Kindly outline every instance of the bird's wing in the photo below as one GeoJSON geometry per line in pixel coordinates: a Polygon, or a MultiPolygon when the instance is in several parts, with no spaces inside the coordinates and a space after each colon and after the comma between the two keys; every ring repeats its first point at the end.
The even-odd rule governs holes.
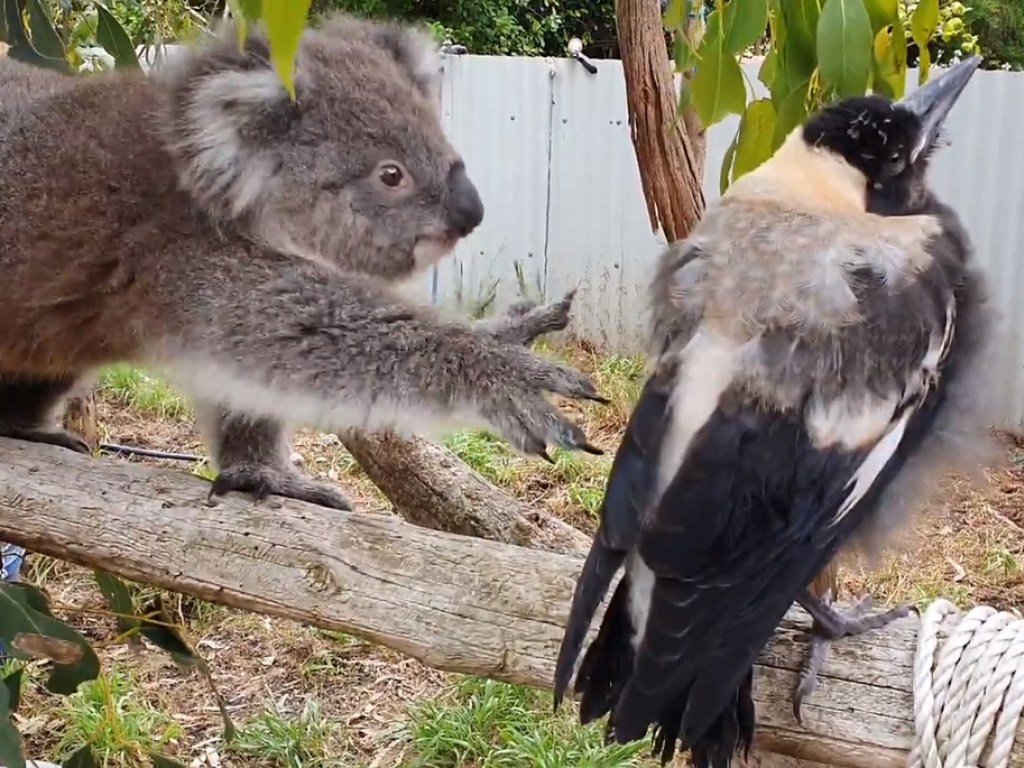
{"type": "Polygon", "coordinates": [[[615,455],[599,513],[600,523],[576,585],[557,661],[554,682],[555,703],[557,707],[570,681],[575,663],[595,613],[628,551],[634,547],[640,528],[643,513],[649,502],[668,405],[668,393],[663,382],[652,376],[645,384],[627,423],[624,435],[615,455]]]}
{"type": "MultiPolygon", "coordinates": [[[[656,485],[663,434],[666,423],[675,366],[670,362],[657,365],[643,386],[626,426],[611,467],[599,513],[599,525],[575,588],[569,616],[557,659],[554,680],[555,707],[559,705],[571,678],[573,669],[594,616],[625,556],[635,545],[644,513],[649,505],[656,485]]],[[[680,241],[670,245],[662,254],[651,289],[654,312],[651,346],[661,353],[675,343],[684,343],[700,319],[700,300],[691,293],[702,275],[701,264],[704,254],[689,241],[680,241]],[[680,297],[689,301],[680,309],[680,297]]]]}
{"type": "Polygon", "coordinates": [[[705,320],[684,350],[664,452],[676,441],[686,446],[674,477],[645,521],[629,568],[653,571],[654,579],[631,571],[631,614],[646,617],[633,671],[615,710],[615,732],[620,740],[638,739],[663,708],[685,702],[681,737],[692,746],[723,710],[793,600],[871,511],[878,494],[925,433],[942,398],[950,361],[957,351],[955,294],[943,269],[935,265],[897,291],[879,271],[858,267],[846,273],[861,319],[827,331],[800,323],[765,328],[730,357],[726,343],[705,320]]]}

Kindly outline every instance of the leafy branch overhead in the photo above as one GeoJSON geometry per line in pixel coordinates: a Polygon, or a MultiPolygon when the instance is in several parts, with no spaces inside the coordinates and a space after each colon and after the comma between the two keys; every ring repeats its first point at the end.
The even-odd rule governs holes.
{"type": "Polygon", "coordinates": [[[52,4],[43,0],[0,0],[0,41],[10,46],[7,55],[14,59],[35,65],[64,72],[92,69],[96,66],[140,67],[135,47],[125,29],[106,6],[98,2],[88,3],[85,13],[81,13],[70,5],[52,4]],[[57,20],[51,15],[54,10],[62,16],[57,20]],[[96,57],[97,47],[104,55],[96,57]]]}
{"type": "Polygon", "coordinates": [[[691,105],[706,129],[734,114],[739,117],[739,127],[725,155],[720,174],[721,190],[765,161],[808,115],[833,100],[874,91],[896,99],[904,94],[909,51],[917,49],[921,83],[927,80],[931,63],[929,45],[940,32],[940,0],[918,0],[907,11],[902,0],[717,0],[707,19],[704,35],[697,43],[686,31],[686,20],[700,10],[699,0],[670,0],[663,21],[674,37],[676,70],[692,70],[692,77],[683,83],[681,105],[691,105]],[[767,51],[757,75],[769,95],[749,101],[748,81],[739,60],[766,37],[767,51]]]}

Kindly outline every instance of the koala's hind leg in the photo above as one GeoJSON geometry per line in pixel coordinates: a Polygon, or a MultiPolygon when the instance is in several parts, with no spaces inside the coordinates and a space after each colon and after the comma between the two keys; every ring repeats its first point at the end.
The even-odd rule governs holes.
{"type": "Polygon", "coordinates": [[[218,474],[213,483],[211,495],[222,495],[232,491],[252,493],[258,501],[271,494],[300,500],[327,507],[344,510],[351,510],[351,504],[345,496],[329,485],[309,479],[293,466],[288,458],[285,426],[276,420],[233,412],[221,405],[197,402],[196,410],[218,474]]]}
{"type": "Polygon", "coordinates": [[[75,376],[42,377],[0,372],[0,436],[32,442],[43,443],[58,446],[82,453],[90,453],[89,444],[74,434],[55,425],[55,411],[63,402],[77,381],[75,376]]]}

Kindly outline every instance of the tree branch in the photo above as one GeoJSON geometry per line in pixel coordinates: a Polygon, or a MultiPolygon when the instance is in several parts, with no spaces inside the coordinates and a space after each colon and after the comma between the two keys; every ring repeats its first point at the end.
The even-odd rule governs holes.
{"type": "MultiPolygon", "coordinates": [[[[581,558],[422,529],[383,515],[337,512],[298,502],[271,500],[256,506],[238,494],[208,502],[209,484],[187,474],[110,459],[93,459],[54,447],[0,439],[0,538],[55,557],[238,608],[347,632],[408,654],[436,668],[547,688],[581,558]]],[[[800,609],[793,609],[759,660],[754,681],[763,749],[851,768],[902,768],[913,737],[912,671],[917,619],[912,616],[883,630],[835,642],[822,670],[821,686],[804,705],[805,729],[794,722],[789,697],[806,654],[808,619],[800,609]]],[[[1018,736],[1011,767],[1024,768],[1024,736],[1018,736]]]]}
{"type": "Polygon", "coordinates": [[[550,515],[523,502],[491,483],[445,448],[421,438],[405,439],[389,433],[376,434],[351,432],[338,437],[367,475],[385,494],[405,520],[416,525],[441,531],[543,550],[585,555],[589,547],[589,538],[573,527],[550,515]]]}

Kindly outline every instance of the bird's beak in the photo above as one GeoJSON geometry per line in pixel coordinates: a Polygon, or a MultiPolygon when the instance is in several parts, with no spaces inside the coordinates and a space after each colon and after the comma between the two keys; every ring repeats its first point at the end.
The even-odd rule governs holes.
{"type": "Polygon", "coordinates": [[[982,56],[973,56],[926,83],[898,102],[897,105],[916,114],[923,124],[910,156],[911,164],[917,159],[921,152],[933,145],[938,138],[943,122],[962,93],[966,85],[982,62],[982,56]]]}

